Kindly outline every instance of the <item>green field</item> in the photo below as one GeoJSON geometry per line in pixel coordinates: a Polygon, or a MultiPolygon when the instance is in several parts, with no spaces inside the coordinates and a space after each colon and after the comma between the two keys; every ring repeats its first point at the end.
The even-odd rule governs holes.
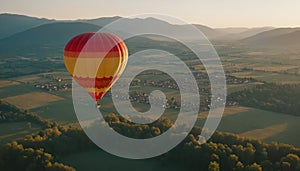
{"type": "MultiPolygon", "coordinates": [[[[224,116],[217,130],[235,133],[255,138],[261,138],[266,142],[277,141],[284,143],[288,143],[300,147],[300,138],[295,136],[299,127],[298,125],[300,118],[293,116],[251,108],[247,108],[247,110],[224,116]]],[[[55,91],[50,93],[65,99],[58,101],[48,103],[47,105],[31,109],[29,110],[36,113],[43,118],[52,120],[64,125],[73,124],[78,123],[73,107],[71,90],[55,91]]],[[[44,82],[51,81],[47,75],[69,79],[69,76],[65,73],[51,73],[47,74],[42,74],[25,76],[13,79],[14,80],[20,81],[19,84],[4,86],[0,88],[0,98],[3,98],[36,92],[42,92],[42,90],[33,86],[34,82],[44,82]]],[[[285,83],[300,83],[300,76],[288,73],[277,73],[255,70],[253,71],[246,71],[230,73],[230,75],[241,77],[251,77],[268,82],[285,83]]],[[[273,70],[278,63],[273,63],[264,59],[266,63],[256,63],[260,58],[262,56],[252,56],[246,53],[246,57],[231,57],[223,58],[224,64],[224,68],[227,70],[241,69],[246,66],[247,67],[259,69],[264,65],[268,65],[268,70],[273,70]]],[[[148,93],[154,90],[161,90],[166,94],[168,98],[174,97],[179,100],[181,94],[173,89],[148,86],[143,87],[135,86],[131,87],[131,91],[140,91],[148,93]]],[[[147,74],[143,73],[136,78],[143,80],[161,80],[168,79],[170,76],[159,74],[147,74]]],[[[102,106],[101,109],[106,113],[112,112],[117,113],[110,99],[106,97],[100,101],[102,106]]],[[[250,88],[254,87],[255,83],[251,84],[240,84],[228,85],[228,93],[230,93],[241,90],[245,88],[250,88]]],[[[133,106],[139,111],[145,112],[149,109],[149,105],[133,102],[133,106]]],[[[177,110],[171,109],[167,109],[166,116],[170,117],[173,121],[176,119],[177,110]]],[[[2,130],[10,130],[9,124],[5,125],[1,125],[2,130]]],[[[293,70],[297,70],[297,68],[290,68],[286,66],[292,65],[288,63],[284,65],[288,71],[293,70]]],[[[200,119],[198,122],[198,126],[203,126],[204,119],[200,119]]],[[[228,110],[234,110],[239,107],[232,107],[228,110]]],[[[191,61],[189,62],[192,64],[195,62],[191,61]]]]}
{"type": "Polygon", "coordinates": [[[235,84],[227,85],[227,94],[229,94],[235,92],[240,91],[246,88],[247,89],[249,89],[255,87],[255,84],[251,84],[251,83],[249,84],[235,84]]]}
{"type": "Polygon", "coordinates": [[[72,123],[77,122],[77,119],[74,111],[72,99],[68,99],[67,100],[63,100],[54,102],[45,106],[40,107],[30,110],[31,111],[36,113],[43,118],[51,120],[59,123],[60,124],[68,124],[72,123]]]}
{"type": "MultiPolygon", "coordinates": [[[[26,76],[15,78],[13,79],[16,80],[20,80],[19,84],[5,86],[0,88],[0,99],[3,99],[9,97],[18,96],[26,94],[41,92],[49,93],[49,99],[52,94],[66,99],[62,100],[51,102],[46,105],[42,105],[38,107],[29,110],[33,112],[37,113],[40,116],[45,119],[49,119],[57,122],[61,124],[69,124],[77,121],[77,119],[75,115],[71,98],[71,92],[70,90],[58,91],[54,91],[50,93],[41,89],[37,88],[34,87],[33,82],[37,80],[35,79],[41,78],[37,81],[42,82],[47,81],[48,79],[36,76],[35,78],[33,75],[30,75],[26,77],[26,76]]],[[[26,103],[26,101],[23,102],[26,103]]],[[[17,104],[12,104],[15,105],[17,104]]]]}
{"type": "MultiPolygon", "coordinates": [[[[291,144],[297,147],[300,147],[300,139],[298,133],[300,127],[299,122],[300,124],[300,117],[284,114],[266,111],[253,108],[247,108],[247,110],[239,112],[234,114],[228,115],[223,116],[219,126],[218,126],[217,130],[221,131],[234,133],[238,134],[242,134],[247,133],[246,135],[250,135],[251,138],[263,139],[264,143],[265,142],[277,141],[283,143],[291,144]],[[252,135],[250,131],[254,131],[252,135]],[[269,129],[273,127],[275,129],[269,129]]],[[[198,121],[198,125],[201,126],[203,125],[204,119],[198,121]]],[[[238,107],[231,107],[227,110],[233,110],[238,107]]]]}
{"type": "Polygon", "coordinates": [[[253,50],[241,49],[236,52],[230,52],[221,57],[225,71],[230,72],[230,76],[231,75],[238,77],[251,77],[259,80],[268,82],[289,84],[300,83],[300,79],[299,75],[300,71],[299,65],[300,63],[298,54],[296,54],[285,52],[280,53],[276,52],[266,52],[268,51],[260,52],[262,51],[253,52],[253,50]],[[251,70],[245,71],[241,71],[246,68],[251,70]]]}
{"type": "Polygon", "coordinates": [[[239,72],[231,74],[231,75],[242,78],[247,78],[251,77],[256,79],[258,80],[275,83],[286,84],[293,84],[300,83],[300,76],[298,75],[293,74],[275,73],[271,72],[255,71],[248,71],[246,72],[239,72]]]}
{"type": "MultiPolygon", "coordinates": [[[[224,116],[217,130],[240,134],[254,138],[261,138],[266,142],[275,141],[292,144],[300,148],[300,139],[295,136],[299,127],[298,125],[300,118],[298,117],[261,110],[253,108],[247,108],[247,110],[238,112],[234,114],[224,116]],[[287,126],[279,126],[285,124],[287,126]]],[[[49,103],[45,106],[39,107],[29,110],[36,113],[43,118],[52,120],[64,125],[73,124],[78,123],[73,107],[71,96],[71,91],[58,91],[51,93],[66,99],[49,103]]],[[[29,84],[22,83],[17,85],[12,85],[1,88],[1,97],[7,97],[15,95],[18,95],[30,92],[39,92],[40,90],[29,84]]],[[[110,98],[105,97],[99,102],[102,104],[102,108],[103,113],[116,112],[110,98]]],[[[228,91],[232,92],[240,90],[246,87],[253,87],[253,85],[247,85],[228,85],[228,91]]],[[[166,93],[169,98],[172,97],[179,98],[177,93],[174,90],[166,88],[158,88],[166,93]]],[[[133,105],[137,110],[145,112],[149,109],[149,105],[138,103],[133,103],[133,105]]],[[[172,120],[176,119],[178,111],[173,109],[167,109],[165,114],[172,120]]],[[[156,87],[147,86],[142,88],[147,92],[153,91],[156,87]]],[[[198,121],[199,126],[203,126],[204,119],[198,121]]],[[[139,87],[134,87],[130,90],[140,90],[139,87]]],[[[228,110],[232,110],[239,107],[232,107],[228,110]]],[[[2,125],[3,131],[7,125],[2,125]]],[[[10,130],[9,126],[7,129],[10,130]]]]}
{"type": "Polygon", "coordinates": [[[168,170],[177,171],[181,171],[185,169],[177,166],[171,165],[162,165],[161,162],[156,159],[140,160],[133,160],[116,157],[101,150],[96,150],[94,151],[85,152],[69,155],[71,156],[66,156],[62,158],[62,162],[66,164],[70,165],[74,167],[80,171],[86,171],[99,170],[108,171],[117,170],[144,171],[164,171],[168,170]]]}
{"type": "Polygon", "coordinates": [[[0,88],[1,93],[0,94],[0,98],[4,98],[7,97],[20,95],[29,93],[34,92],[41,92],[41,90],[36,88],[32,85],[28,84],[19,84],[15,85],[11,85],[0,88]]]}
{"type": "Polygon", "coordinates": [[[41,130],[41,127],[39,125],[32,123],[31,124],[31,128],[28,127],[28,122],[9,122],[7,123],[0,123],[0,144],[10,142],[17,139],[22,138],[27,135],[34,133],[36,133],[41,130]]]}

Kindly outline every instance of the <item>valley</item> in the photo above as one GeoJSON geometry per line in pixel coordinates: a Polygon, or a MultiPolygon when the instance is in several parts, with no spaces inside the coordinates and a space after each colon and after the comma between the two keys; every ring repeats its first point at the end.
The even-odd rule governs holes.
{"type": "MultiPolygon", "coordinates": [[[[239,159],[247,167],[253,166],[254,159],[249,162],[239,148],[245,148],[244,152],[248,152],[254,149],[258,151],[255,155],[265,155],[265,150],[272,155],[272,149],[278,149],[282,148],[293,154],[299,154],[300,139],[297,135],[299,129],[300,115],[299,93],[300,83],[300,51],[297,47],[300,43],[299,34],[299,28],[274,28],[270,27],[254,28],[232,28],[216,29],[201,25],[193,25],[204,33],[212,43],[220,57],[226,77],[227,87],[227,99],[225,111],[216,132],[209,142],[200,146],[196,140],[201,128],[206,120],[210,106],[211,89],[206,70],[201,61],[198,61],[193,53],[180,43],[164,37],[138,36],[125,40],[129,50],[129,55],[149,48],[167,51],[175,55],[188,66],[195,78],[199,87],[200,99],[200,109],[195,128],[178,148],[163,156],[143,161],[131,161],[113,156],[96,148],[92,142],[88,141],[79,124],[73,107],[72,96],[72,78],[66,70],[63,61],[63,48],[70,38],[83,32],[92,32],[98,30],[105,25],[121,17],[111,17],[87,20],[60,21],[7,14],[0,14],[0,23],[6,23],[6,27],[0,28],[0,105],[0,143],[5,149],[20,148],[20,144],[24,145],[24,149],[32,148],[37,155],[40,147],[56,157],[50,157],[51,162],[59,162],[72,166],[79,170],[104,168],[108,170],[123,168],[122,164],[127,164],[126,169],[135,170],[130,165],[146,166],[150,170],[168,169],[179,170],[188,162],[181,158],[176,158],[173,154],[179,149],[183,149],[183,156],[193,155],[199,157],[198,152],[212,156],[217,148],[230,148],[226,154],[239,156],[233,168],[237,167],[239,159]],[[83,144],[75,143],[70,149],[64,144],[79,140],[83,144]],[[173,161],[180,161],[183,165],[169,164],[173,161]],[[96,163],[99,158],[104,160],[91,167],[90,163],[96,163]],[[209,153],[203,152],[201,148],[210,149],[209,153]],[[111,168],[111,163],[122,163],[111,168]],[[14,18],[18,18],[18,22],[10,23],[14,18]],[[59,145],[50,144],[57,141],[59,145]]],[[[162,104],[160,99],[156,99],[156,107],[165,108],[164,116],[172,122],[177,118],[181,105],[194,106],[194,104],[181,104],[180,92],[177,84],[169,75],[153,70],[138,74],[130,84],[130,92],[117,94],[118,98],[123,99],[128,96],[133,107],[138,111],[144,112],[150,110],[149,95],[153,90],[161,90],[166,96],[167,104],[162,104]]],[[[109,91],[103,99],[98,102],[102,105],[100,109],[108,119],[114,118],[120,122],[111,121],[111,126],[119,130],[127,126],[133,129],[152,128],[153,125],[132,125],[126,120],[118,118],[122,113],[117,112],[112,101],[111,93],[109,91]]],[[[144,19],[126,19],[131,23],[148,27],[159,25],[167,30],[169,29],[178,34],[183,26],[175,25],[152,18],[144,19]]],[[[286,153],[280,153],[280,158],[274,158],[273,167],[279,168],[278,163],[286,159],[286,153]]],[[[165,130],[153,131],[158,128],[154,126],[150,136],[160,134],[165,130]]],[[[258,163],[267,169],[269,165],[266,163],[258,163]]],[[[195,159],[189,164],[197,164],[195,159]]],[[[64,165],[55,164],[64,168],[64,165]]],[[[43,155],[50,156],[41,151],[43,155]]]]}

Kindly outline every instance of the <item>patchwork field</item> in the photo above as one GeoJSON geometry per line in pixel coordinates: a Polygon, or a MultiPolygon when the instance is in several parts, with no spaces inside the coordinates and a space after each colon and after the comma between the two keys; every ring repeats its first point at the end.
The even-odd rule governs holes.
{"type": "Polygon", "coordinates": [[[254,78],[258,80],[275,83],[286,84],[293,84],[300,83],[300,76],[298,75],[292,74],[276,73],[260,71],[249,71],[245,72],[240,72],[232,73],[233,76],[241,78],[254,78]]]}
{"type": "Polygon", "coordinates": [[[38,92],[42,92],[41,90],[34,87],[34,86],[27,84],[23,84],[24,83],[20,84],[11,85],[4,87],[0,88],[1,94],[0,93],[0,98],[5,98],[13,96],[17,96],[19,95],[31,93],[38,92]]]}
{"type": "Polygon", "coordinates": [[[19,84],[19,82],[7,80],[0,80],[0,88],[7,87],[5,86],[15,85],[19,84]]]}
{"type": "Polygon", "coordinates": [[[288,126],[287,123],[283,123],[283,124],[274,125],[267,127],[259,129],[257,129],[245,132],[241,134],[240,135],[251,138],[259,139],[263,139],[263,140],[285,131],[286,130],[288,126]]]}
{"type": "Polygon", "coordinates": [[[43,118],[51,120],[59,123],[60,124],[69,124],[78,122],[74,111],[72,99],[67,99],[66,100],[62,100],[53,102],[44,106],[39,107],[29,110],[36,113],[43,118]]]}
{"type": "Polygon", "coordinates": [[[300,117],[294,116],[278,113],[261,110],[253,108],[242,107],[231,107],[226,109],[223,117],[218,128],[218,130],[222,131],[235,133],[243,135],[247,137],[255,138],[257,139],[261,139],[266,142],[277,141],[282,143],[286,143],[294,145],[300,148],[300,139],[297,135],[300,128],[300,117]]]}
{"type": "Polygon", "coordinates": [[[25,83],[34,81],[39,80],[42,78],[37,75],[32,75],[34,76],[25,76],[17,78],[16,77],[16,81],[25,83]]]}
{"type": "MultiPolygon", "coordinates": [[[[31,83],[37,80],[41,82],[48,80],[47,74],[36,76],[21,77],[17,79],[15,79],[21,82],[11,81],[0,81],[0,98],[20,108],[29,110],[36,113],[43,118],[52,120],[64,125],[76,125],[78,122],[73,108],[72,99],[72,95],[70,90],[54,91],[50,93],[34,87],[31,83]]],[[[263,139],[265,142],[276,141],[292,144],[300,148],[300,139],[296,135],[300,127],[298,125],[300,118],[293,116],[251,108],[239,106],[235,106],[226,108],[218,130],[240,134],[247,137],[263,139]]],[[[240,77],[253,77],[262,80],[272,80],[275,82],[291,81],[300,82],[300,78],[295,75],[274,73],[258,71],[253,71],[249,72],[237,72],[232,75],[240,77]]],[[[29,130],[26,129],[26,124],[17,123],[0,125],[1,130],[9,130],[6,134],[4,131],[2,135],[7,134],[8,137],[1,137],[10,140],[23,135],[36,131],[34,126],[29,130]],[[13,127],[16,127],[17,132],[13,132],[13,127]]],[[[102,109],[105,113],[116,112],[113,105],[109,99],[105,97],[100,103],[102,104],[102,109]]],[[[228,85],[228,91],[229,93],[243,89],[253,87],[255,83],[251,84],[246,84],[228,85]]],[[[168,88],[159,88],[166,93],[168,97],[172,97],[179,98],[179,94],[168,88]]],[[[133,106],[140,111],[145,111],[149,109],[149,105],[138,103],[133,103],[133,106]]],[[[197,124],[202,127],[208,113],[202,112],[199,116],[197,124]]],[[[176,119],[178,111],[174,109],[168,109],[166,114],[172,119],[176,119]]],[[[148,75],[144,78],[151,80],[155,78],[165,79],[165,76],[148,75]]],[[[142,89],[146,91],[151,91],[158,88],[156,87],[147,86],[142,89]]],[[[135,86],[131,90],[139,91],[141,87],[135,86]]],[[[59,76],[59,73],[51,73],[56,74],[59,76]]],[[[68,77],[66,74],[66,80],[68,77]]]]}
{"type": "Polygon", "coordinates": [[[12,96],[4,98],[2,99],[5,101],[16,106],[18,108],[27,110],[39,107],[44,106],[52,102],[58,101],[61,100],[65,100],[62,98],[49,93],[43,92],[35,92],[33,93],[29,93],[16,96],[12,96]]]}
{"type": "Polygon", "coordinates": [[[258,67],[255,67],[252,69],[257,70],[263,71],[274,72],[286,71],[289,70],[299,68],[298,66],[262,66],[258,67]]]}

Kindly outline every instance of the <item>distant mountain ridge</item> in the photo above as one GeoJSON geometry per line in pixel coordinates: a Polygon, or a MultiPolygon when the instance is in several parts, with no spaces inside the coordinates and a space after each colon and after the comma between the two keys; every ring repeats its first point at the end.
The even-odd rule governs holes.
{"type": "Polygon", "coordinates": [[[255,35],[260,33],[263,32],[275,29],[276,28],[270,27],[260,27],[256,28],[231,28],[215,29],[223,32],[223,36],[221,37],[218,38],[220,39],[237,40],[239,40],[244,39],[255,35]]]}
{"type": "Polygon", "coordinates": [[[15,34],[9,37],[0,40],[0,56],[39,56],[56,55],[63,52],[63,49],[66,43],[73,37],[79,34],[86,32],[93,32],[98,31],[100,27],[92,24],[76,22],[56,22],[54,23],[45,24],[34,28],[21,32],[15,34]]]}
{"type": "Polygon", "coordinates": [[[5,14],[0,14],[0,26],[1,24],[0,31],[0,39],[11,36],[12,35],[19,32],[45,24],[50,23],[56,21],[42,18],[30,17],[22,15],[13,14],[3,13],[5,14]]]}
{"type": "MultiPolygon", "coordinates": [[[[32,28],[45,24],[57,22],[61,22],[63,21],[53,20],[42,18],[31,17],[23,15],[13,14],[9,14],[5,13],[0,15],[0,25],[1,23],[0,32],[0,39],[11,36],[12,35],[26,30],[32,28]]],[[[206,26],[198,24],[194,24],[197,28],[201,30],[209,39],[234,39],[245,38],[266,30],[266,27],[260,28],[228,28],[216,29],[206,26]],[[250,31],[253,34],[249,34],[250,31]]],[[[118,19],[123,18],[119,16],[114,16],[112,17],[104,17],[93,19],[87,19],[67,20],[63,22],[76,22],[87,23],[97,25],[101,27],[118,19]]],[[[161,26],[168,27],[180,27],[183,25],[177,25],[171,24],[161,20],[153,18],[147,18],[143,19],[139,18],[130,19],[124,18],[126,22],[135,24],[142,23],[147,25],[147,23],[153,23],[161,26]]],[[[270,29],[272,28],[267,28],[270,29]]]]}
{"type": "MultiPolygon", "coordinates": [[[[35,56],[47,56],[62,53],[64,45],[74,36],[81,33],[99,30],[102,27],[123,17],[118,16],[98,18],[94,19],[84,19],[60,21],[14,14],[0,14],[0,56],[20,56],[24,55],[35,56]]],[[[210,40],[233,42],[241,43],[245,46],[249,47],[260,48],[292,47],[294,48],[300,44],[300,28],[274,28],[270,27],[252,28],[212,28],[204,25],[194,24],[195,27],[202,31],[205,36],[210,40]]],[[[166,32],[171,32],[174,34],[181,34],[183,29],[189,25],[179,25],[173,24],[154,18],[149,18],[123,18],[124,26],[129,25],[135,25],[140,28],[149,31],[154,30],[158,27],[166,32]]],[[[193,39],[194,35],[188,33],[186,39],[193,39]]],[[[164,39],[158,40],[156,41],[165,41],[164,39]]]]}
{"type": "Polygon", "coordinates": [[[247,46],[257,48],[261,48],[286,49],[291,48],[296,49],[294,48],[299,48],[300,44],[300,28],[278,28],[268,31],[262,32],[253,36],[241,40],[242,43],[247,46]]]}

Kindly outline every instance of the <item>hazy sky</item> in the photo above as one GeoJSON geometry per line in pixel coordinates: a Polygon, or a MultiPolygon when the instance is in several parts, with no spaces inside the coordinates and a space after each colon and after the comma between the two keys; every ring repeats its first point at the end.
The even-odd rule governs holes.
{"type": "Polygon", "coordinates": [[[105,0],[107,1],[101,0],[0,0],[0,12],[16,13],[39,17],[59,19],[69,19],[90,18],[94,18],[106,16],[128,16],[147,13],[152,13],[165,14],[180,18],[190,23],[195,23],[207,25],[211,27],[259,27],[264,26],[287,27],[295,27],[300,26],[300,0],[105,0]]]}

